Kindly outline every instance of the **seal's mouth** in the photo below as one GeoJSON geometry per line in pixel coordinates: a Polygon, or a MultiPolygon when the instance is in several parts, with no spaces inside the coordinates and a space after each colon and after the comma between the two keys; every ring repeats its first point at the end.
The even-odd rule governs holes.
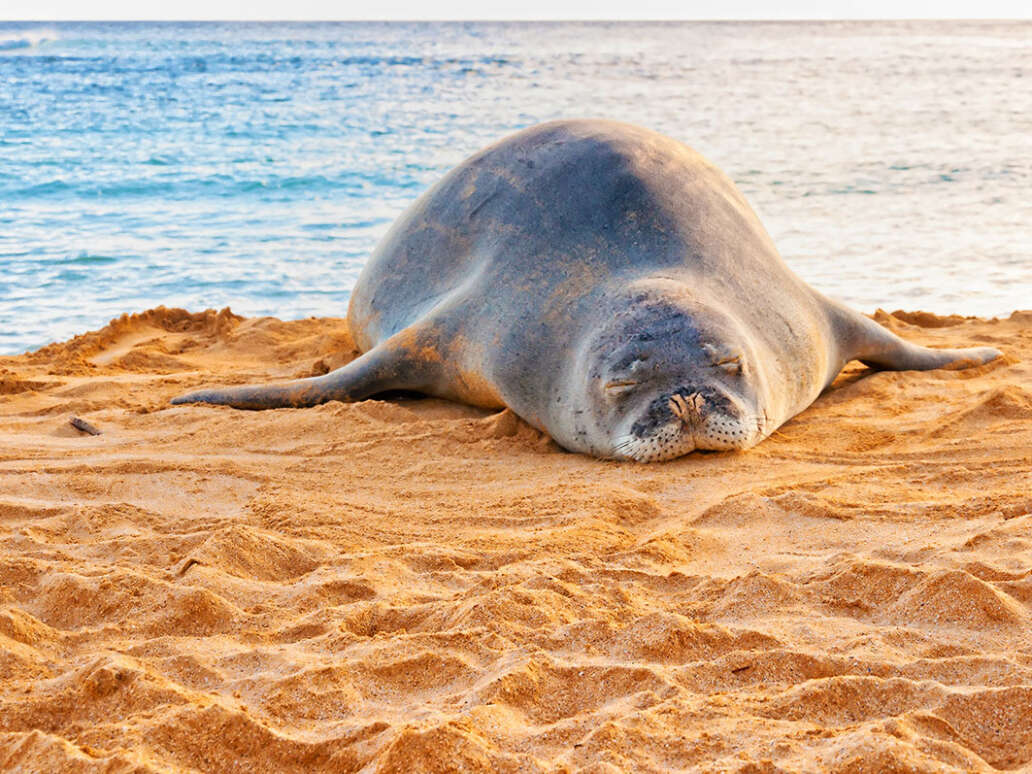
{"type": "Polygon", "coordinates": [[[646,462],[665,461],[696,451],[719,451],[742,450],[749,448],[764,438],[768,423],[765,413],[751,414],[743,410],[738,402],[716,391],[692,391],[680,389],[652,401],[642,417],[633,423],[629,432],[617,438],[614,444],[615,458],[646,462]]]}

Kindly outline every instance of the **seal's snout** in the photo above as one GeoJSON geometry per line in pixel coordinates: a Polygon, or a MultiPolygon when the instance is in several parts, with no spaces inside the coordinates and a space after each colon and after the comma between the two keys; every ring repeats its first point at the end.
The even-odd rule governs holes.
{"type": "Polygon", "coordinates": [[[747,449],[762,438],[767,424],[760,411],[752,407],[740,397],[718,386],[696,384],[689,387],[681,387],[659,396],[640,414],[626,432],[615,439],[613,456],[645,462],[667,460],[695,451],[724,451],[747,449]]]}
{"type": "Polygon", "coordinates": [[[686,395],[676,393],[671,396],[668,405],[672,413],[685,425],[698,425],[702,419],[702,412],[706,402],[700,393],[696,392],[686,395]]]}

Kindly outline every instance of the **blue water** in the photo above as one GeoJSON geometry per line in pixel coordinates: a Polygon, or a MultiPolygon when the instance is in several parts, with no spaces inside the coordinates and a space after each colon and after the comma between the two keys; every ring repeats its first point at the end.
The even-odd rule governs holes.
{"type": "Polygon", "coordinates": [[[754,204],[789,264],[814,286],[861,309],[921,308],[937,312],[1000,315],[1032,306],[1032,28],[1029,22],[912,22],[904,23],[213,24],[93,23],[0,24],[0,352],[15,353],[98,327],[117,314],[163,304],[195,309],[229,305],[239,313],[287,318],[345,314],[350,289],[373,244],[409,202],[466,155],[516,129],[556,117],[603,116],[650,126],[685,141],[726,169],[754,204]]]}

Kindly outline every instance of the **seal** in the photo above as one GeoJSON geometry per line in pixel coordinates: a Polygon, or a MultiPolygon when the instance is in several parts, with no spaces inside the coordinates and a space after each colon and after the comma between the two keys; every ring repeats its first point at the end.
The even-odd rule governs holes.
{"type": "Polygon", "coordinates": [[[671,459],[695,450],[747,450],[812,403],[848,361],[857,359],[875,368],[902,370],[958,368],[984,363],[1000,355],[992,348],[934,350],[915,345],[809,287],[786,266],[754,212],[727,176],[686,145],[647,129],[602,120],[564,120],[525,129],[481,151],[452,170],[399,217],[373,252],[352,293],[347,316],[361,355],[330,374],[281,384],[200,391],[176,398],[173,403],[202,402],[252,409],[311,406],[330,400],[356,401],[390,390],[415,391],[489,408],[507,407],[567,449],[601,457],[649,462],[671,459]]]}

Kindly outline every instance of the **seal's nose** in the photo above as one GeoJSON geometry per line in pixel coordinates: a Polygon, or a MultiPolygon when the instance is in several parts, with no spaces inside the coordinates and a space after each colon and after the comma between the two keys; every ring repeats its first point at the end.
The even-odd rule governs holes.
{"type": "Polygon", "coordinates": [[[705,400],[700,393],[697,392],[684,396],[675,393],[671,397],[668,404],[672,413],[680,419],[684,424],[689,425],[698,423],[702,418],[702,410],[705,405],[705,400]]]}

